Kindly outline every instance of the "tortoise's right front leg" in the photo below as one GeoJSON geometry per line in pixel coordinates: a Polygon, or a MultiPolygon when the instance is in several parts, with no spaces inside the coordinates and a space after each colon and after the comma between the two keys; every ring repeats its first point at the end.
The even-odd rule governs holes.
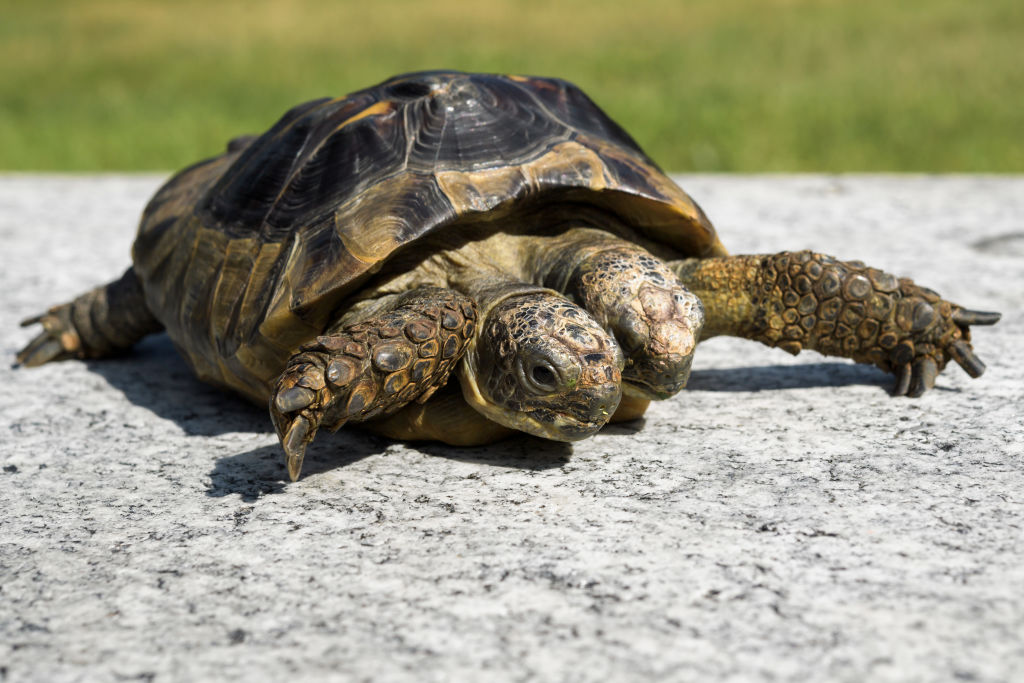
{"type": "Polygon", "coordinates": [[[306,446],[313,439],[320,425],[336,430],[348,422],[359,422],[393,412],[415,400],[426,401],[433,392],[446,383],[451,372],[464,353],[475,329],[477,315],[475,302],[461,293],[444,288],[420,288],[398,295],[390,295],[368,307],[369,312],[359,320],[348,319],[345,324],[302,346],[292,357],[278,381],[270,402],[270,413],[286,455],[289,475],[294,482],[299,476],[306,446]]]}

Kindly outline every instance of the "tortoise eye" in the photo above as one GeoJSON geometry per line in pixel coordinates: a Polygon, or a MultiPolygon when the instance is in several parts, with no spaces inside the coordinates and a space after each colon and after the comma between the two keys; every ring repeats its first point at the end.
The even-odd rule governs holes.
{"type": "Polygon", "coordinates": [[[556,378],[555,374],[551,368],[544,365],[539,365],[534,367],[531,374],[534,381],[540,385],[549,386],[553,386],[555,382],[556,378]]]}

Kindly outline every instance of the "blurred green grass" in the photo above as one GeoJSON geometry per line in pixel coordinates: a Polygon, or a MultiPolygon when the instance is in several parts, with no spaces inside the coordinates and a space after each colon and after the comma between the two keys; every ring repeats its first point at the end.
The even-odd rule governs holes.
{"type": "Polygon", "coordinates": [[[288,1],[0,0],[0,170],[117,170],[172,169],[221,151],[228,137],[265,129],[291,105],[314,97],[343,94],[405,71],[440,68],[552,75],[575,81],[620,122],[661,165],[671,171],[829,171],[1024,172],[1024,3],[1019,0],[633,0],[507,0],[471,3],[464,0],[288,1]]]}

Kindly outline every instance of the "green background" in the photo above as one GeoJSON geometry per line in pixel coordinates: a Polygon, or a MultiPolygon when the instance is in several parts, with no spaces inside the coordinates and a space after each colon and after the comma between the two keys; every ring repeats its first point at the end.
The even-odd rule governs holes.
{"type": "Polygon", "coordinates": [[[625,0],[551,1],[383,0],[270,2],[0,0],[0,170],[116,170],[173,169],[220,151],[228,137],[263,130],[293,104],[316,97],[344,94],[404,71],[445,68],[558,76],[574,81],[616,118],[665,169],[673,171],[853,171],[1024,172],[1024,3],[1020,0],[625,0]]]}

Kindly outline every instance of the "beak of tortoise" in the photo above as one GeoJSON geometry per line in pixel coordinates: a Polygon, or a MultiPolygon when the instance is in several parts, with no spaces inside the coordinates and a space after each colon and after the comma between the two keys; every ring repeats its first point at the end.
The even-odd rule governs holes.
{"type": "Polygon", "coordinates": [[[623,371],[623,393],[632,397],[653,400],[665,400],[675,395],[685,387],[690,375],[693,357],[693,349],[687,355],[675,354],[655,359],[642,359],[634,362],[623,371]]]}
{"type": "Polygon", "coordinates": [[[649,345],[630,355],[622,374],[624,393],[633,397],[651,400],[664,400],[673,396],[684,388],[690,376],[693,358],[703,325],[704,319],[702,307],[695,307],[695,311],[687,318],[667,321],[653,325],[649,345]]]}
{"type": "Polygon", "coordinates": [[[574,442],[593,436],[607,423],[618,407],[622,394],[620,382],[616,381],[573,391],[571,397],[561,396],[555,404],[545,403],[518,412],[510,411],[496,419],[503,419],[503,423],[525,433],[551,440],[565,442],[574,442]]]}

